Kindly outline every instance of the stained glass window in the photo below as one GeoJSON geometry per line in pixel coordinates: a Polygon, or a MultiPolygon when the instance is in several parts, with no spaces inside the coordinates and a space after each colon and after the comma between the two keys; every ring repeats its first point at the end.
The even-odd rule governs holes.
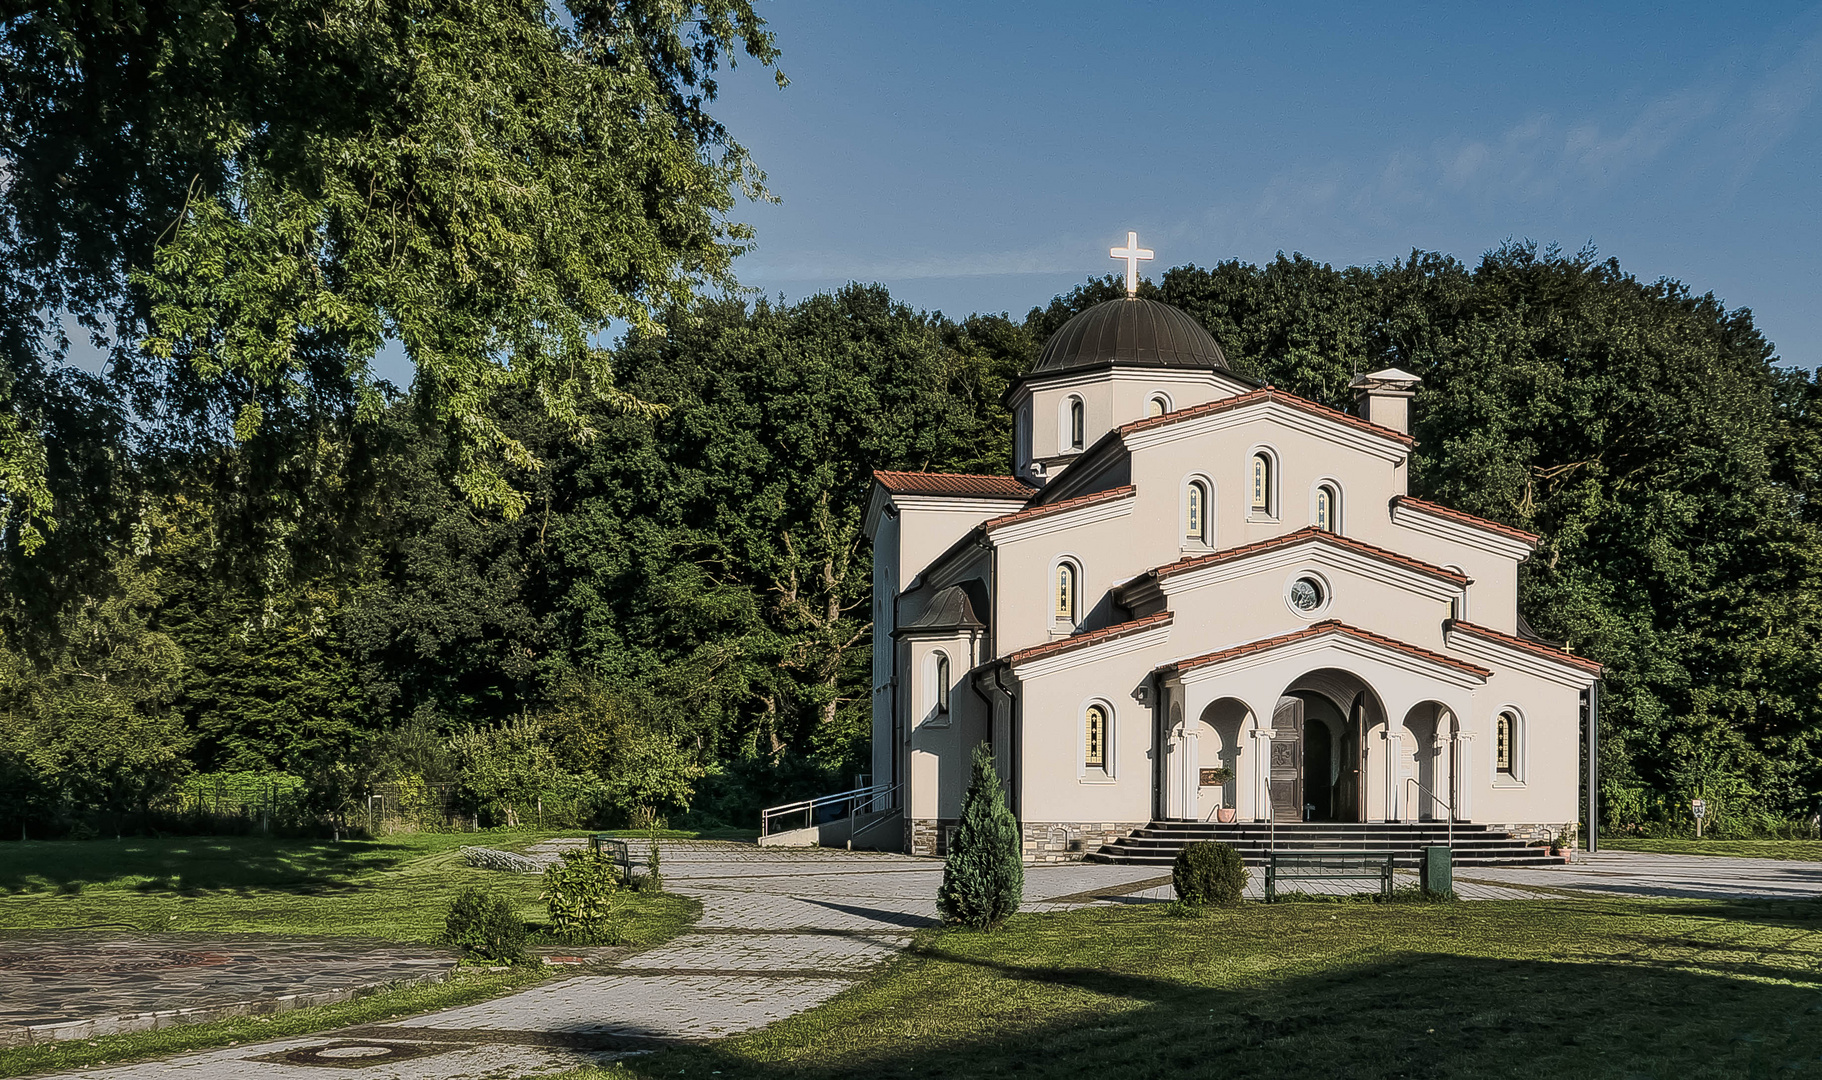
{"type": "Polygon", "coordinates": [[[1104,707],[1095,704],[1087,709],[1084,748],[1084,762],[1087,767],[1104,769],[1106,760],[1105,745],[1107,721],[1107,713],[1104,707]]]}
{"type": "Polygon", "coordinates": [[[1075,569],[1070,563],[1062,563],[1057,566],[1056,577],[1055,618],[1060,621],[1071,622],[1075,621],[1075,596],[1076,590],[1075,569]]]}
{"type": "Polygon", "coordinates": [[[1270,498],[1271,479],[1270,474],[1270,461],[1265,453],[1256,453],[1252,460],[1252,486],[1251,509],[1254,514],[1264,515],[1271,513],[1270,498]]]}

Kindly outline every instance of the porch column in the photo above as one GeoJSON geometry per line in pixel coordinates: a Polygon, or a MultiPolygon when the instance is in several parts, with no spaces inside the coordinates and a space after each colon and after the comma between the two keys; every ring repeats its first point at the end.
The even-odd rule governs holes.
{"type": "Polygon", "coordinates": [[[1256,742],[1253,759],[1254,821],[1263,822],[1270,820],[1273,812],[1270,802],[1271,752],[1270,747],[1274,732],[1269,728],[1255,727],[1251,733],[1256,742]]]}
{"type": "Polygon", "coordinates": [[[1472,794],[1474,787],[1472,780],[1473,744],[1473,733],[1465,730],[1457,733],[1455,747],[1455,766],[1454,773],[1456,816],[1458,822],[1472,822],[1472,794]]]}
{"type": "Polygon", "coordinates": [[[1385,805],[1385,821],[1392,822],[1400,820],[1401,790],[1403,786],[1402,769],[1402,723],[1388,722],[1384,736],[1386,743],[1386,771],[1387,783],[1385,805]]]}

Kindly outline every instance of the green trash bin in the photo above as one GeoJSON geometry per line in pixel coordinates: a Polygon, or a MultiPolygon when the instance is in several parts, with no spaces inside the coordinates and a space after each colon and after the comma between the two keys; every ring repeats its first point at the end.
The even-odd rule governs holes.
{"type": "Polygon", "coordinates": [[[1452,892],[1452,873],[1451,850],[1448,845],[1430,845],[1424,847],[1420,867],[1420,879],[1423,890],[1430,895],[1452,892]]]}

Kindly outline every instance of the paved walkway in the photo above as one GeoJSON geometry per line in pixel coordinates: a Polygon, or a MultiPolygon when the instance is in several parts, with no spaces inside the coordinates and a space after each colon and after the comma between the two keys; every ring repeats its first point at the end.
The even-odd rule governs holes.
{"type": "MultiPolygon", "coordinates": [[[[667,888],[702,900],[705,915],[692,931],[665,945],[500,999],[393,1023],[191,1055],[168,1061],[68,1074],[85,1077],[168,1077],[174,1080],[325,1080],[324,1066],[350,1068],[376,1080],[445,1080],[552,1073],[681,1040],[721,1037],[751,1030],[826,1001],[904,946],[913,931],[934,921],[940,862],[896,856],[702,843],[665,843],[663,851],[667,888]]],[[[1464,897],[1490,899],[1606,895],[1801,897],[1822,896],[1822,864],[1602,853],[1558,869],[1462,870],[1457,887],[1464,897]]],[[[1168,880],[1155,867],[1076,865],[1027,868],[1026,911],[1060,910],[1095,903],[1138,903],[1169,898],[1168,880]]]]}

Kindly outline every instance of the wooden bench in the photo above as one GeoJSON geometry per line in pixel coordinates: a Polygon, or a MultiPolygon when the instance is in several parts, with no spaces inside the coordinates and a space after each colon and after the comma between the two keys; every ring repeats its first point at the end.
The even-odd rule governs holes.
{"type": "Polygon", "coordinates": [[[1381,898],[1389,901],[1392,897],[1394,856],[1387,852],[1333,850],[1324,851],[1271,852],[1267,854],[1265,878],[1265,898],[1268,903],[1275,902],[1280,885],[1289,882],[1322,881],[1378,880],[1381,898]]]}

